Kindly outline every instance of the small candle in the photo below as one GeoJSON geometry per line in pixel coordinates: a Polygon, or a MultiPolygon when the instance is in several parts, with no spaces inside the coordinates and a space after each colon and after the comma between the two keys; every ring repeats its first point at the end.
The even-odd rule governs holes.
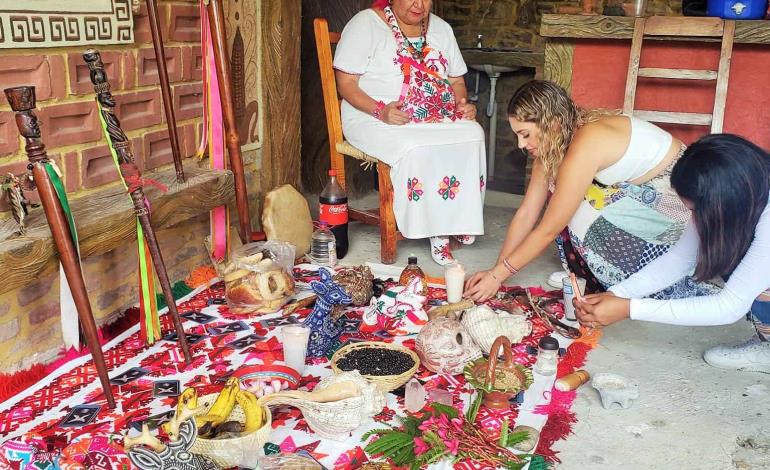
{"type": "Polygon", "coordinates": [[[304,325],[286,325],[281,330],[281,334],[283,342],[284,357],[284,361],[286,365],[294,369],[301,375],[305,366],[306,352],[310,334],[310,328],[304,325]]]}
{"type": "Polygon", "coordinates": [[[449,303],[456,303],[461,301],[464,287],[465,275],[465,268],[460,264],[455,262],[447,265],[445,269],[445,280],[447,295],[447,299],[449,303]]]}

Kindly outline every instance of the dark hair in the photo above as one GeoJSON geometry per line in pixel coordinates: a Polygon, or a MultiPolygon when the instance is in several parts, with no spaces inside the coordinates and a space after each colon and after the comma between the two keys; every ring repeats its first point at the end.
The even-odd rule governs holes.
{"type": "Polygon", "coordinates": [[[700,244],[695,277],[703,281],[730,274],[742,260],[752,243],[756,226],[762,213],[767,206],[770,189],[770,155],[756,145],[741,137],[729,134],[715,134],[706,136],[689,146],[672,170],[671,184],[680,197],[692,202],[694,222],[700,238],[700,244]]]}

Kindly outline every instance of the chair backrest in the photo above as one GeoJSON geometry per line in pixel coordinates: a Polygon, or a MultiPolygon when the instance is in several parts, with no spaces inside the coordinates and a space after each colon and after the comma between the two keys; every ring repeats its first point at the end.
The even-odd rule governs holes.
{"type": "Polygon", "coordinates": [[[344,156],[337,151],[336,145],[343,142],[343,137],[340,113],[340,102],[337,91],[333,62],[332,45],[339,42],[341,34],[337,32],[329,32],[327,20],[323,18],[315,18],[313,23],[323,96],[328,133],[331,163],[331,167],[337,170],[337,178],[340,184],[345,187],[344,156]]]}

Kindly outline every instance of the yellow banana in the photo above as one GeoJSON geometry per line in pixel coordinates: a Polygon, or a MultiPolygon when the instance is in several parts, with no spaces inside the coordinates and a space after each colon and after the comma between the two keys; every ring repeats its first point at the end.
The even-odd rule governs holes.
{"type": "Polygon", "coordinates": [[[231,377],[227,382],[210,409],[206,415],[201,417],[202,423],[198,423],[200,425],[210,421],[213,425],[218,425],[226,420],[234,407],[237,393],[241,389],[238,377],[231,377]]]}
{"type": "Polygon", "coordinates": [[[245,421],[243,434],[249,434],[261,428],[264,423],[264,414],[261,405],[258,403],[257,398],[253,393],[245,390],[240,390],[235,397],[238,404],[243,411],[245,416],[245,421]]]}
{"type": "MultiPolygon", "coordinates": [[[[196,389],[192,387],[188,387],[179,395],[176,410],[176,416],[181,416],[182,410],[185,408],[194,409],[198,407],[198,398],[196,389]]],[[[168,434],[170,430],[170,423],[166,422],[161,425],[162,429],[168,434]]],[[[200,417],[195,417],[197,423],[200,417]]]]}

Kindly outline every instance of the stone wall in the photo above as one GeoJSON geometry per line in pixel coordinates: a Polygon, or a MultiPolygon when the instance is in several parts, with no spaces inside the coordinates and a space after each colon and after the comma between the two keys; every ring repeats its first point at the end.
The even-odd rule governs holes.
{"type": "MultiPolygon", "coordinates": [[[[540,19],[542,13],[556,13],[562,8],[580,9],[581,1],[570,0],[434,0],[434,11],[453,26],[455,34],[461,47],[472,47],[476,45],[478,35],[482,34],[484,47],[509,48],[527,48],[542,51],[545,43],[538,34],[540,19]]],[[[681,13],[681,0],[648,0],[648,14],[672,15],[681,13]]],[[[595,11],[601,12],[605,2],[623,3],[619,0],[596,0],[598,5],[595,11]]]]}
{"type": "MultiPolygon", "coordinates": [[[[0,57],[0,88],[21,85],[36,85],[38,114],[44,143],[62,170],[69,198],[86,197],[106,187],[118,185],[118,175],[102,137],[87,69],[81,55],[85,48],[3,50],[0,57]]],[[[141,10],[135,17],[135,43],[130,46],[103,46],[100,50],[118,105],[116,111],[129,138],[140,169],[146,173],[170,166],[172,159],[145,2],[141,2],[141,10]]],[[[59,275],[55,272],[21,289],[0,294],[0,371],[8,372],[53,359],[62,345],[58,307],[59,275]]],[[[189,158],[195,154],[201,133],[202,95],[199,9],[196,0],[160,0],[159,7],[182,156],[189,158]]],[[[83,260],[84,276],[97,324],[109,323],[137,301],[137,267],[135,242],[128,240],[124,248],[83,260]]],[[[191,269],[209,261],[201,242],[208,231],[208,215],[204,214],[175,227],[157,232],[172,283],[185,278],[191,269]]],[[[26,156],[8,104],[0,98],[0,176],[11,172],[18,175],[25,173],[26,156]]],[[[244,153],[253,218],[260,184],[255,174],[259,166],[260,150],[253,147],[244,153]]],[[[10,217],[4,194],[0,199],[0,218],[10,217]]],[[[37,194],[33,191],[26,193],[29,199],[36,202],[37,194]]],[[[233,224],[238,218],[233,211],[233,224]]]]}

